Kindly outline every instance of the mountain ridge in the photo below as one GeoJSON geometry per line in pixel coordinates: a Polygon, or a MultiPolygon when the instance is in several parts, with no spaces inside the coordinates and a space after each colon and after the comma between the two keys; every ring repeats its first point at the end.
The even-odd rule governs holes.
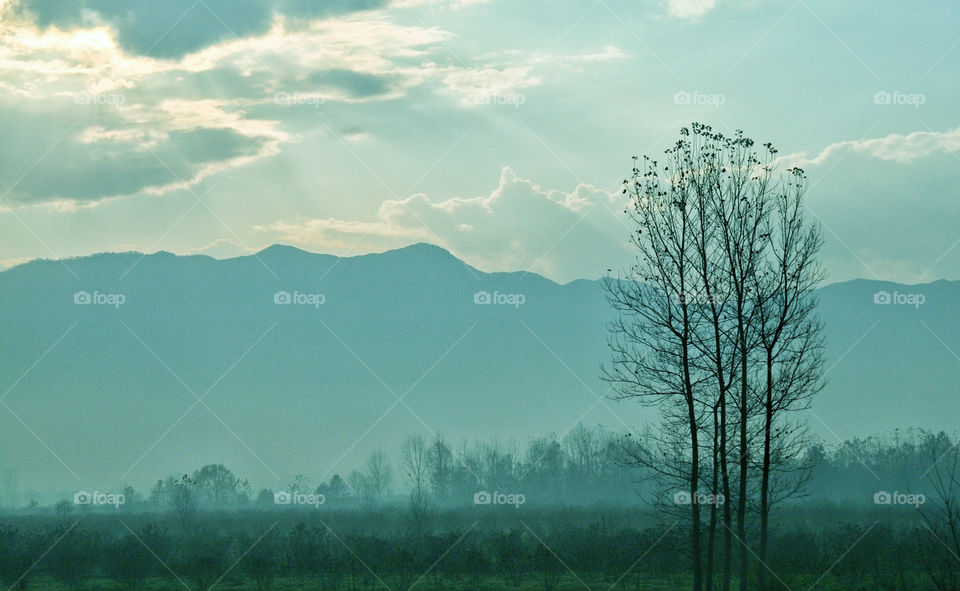
{"type": "MultiPolygon", "coordinates": [[[[600,365],[608,361],[607,326],[612,316],[600,281],[583,279],[561,284],[535,273],[479,271],[437,246],[422,245],[351,258],[280,247],[257,256],[217,259],[203,255],[117,253],[80,258],[71,263],[78,280],[53,259],[0,271],[0,393],[7,408],[0,410],[0,468],[13,467],[35,479],[34,488],[61,490],[78,477],[86,489],[107,490],[125,480],[142,487],[156,479],[211,463],[223,463],[257,483],[273,486],[300,473],[326,478],[360,464],[373,449],[395,450],[400,439],[410,433],[441,434],[452,440],[525,438],[566,431],[578,421],[620,429],[635,428],[652,417],[650,409],[608,399],[610,386],[600,379],[600,365]]],[[[902,427],[955,428],[948,418],[960,414],[960,362],[950,352],[960,350],[960,282],[942,280],[916,286],[862,279],[826,285],[818,291],[827,347],[827,388],[815,399],[810,427],[826,438],[860,436],[902,427]],[[875,304],[879,291],[924,294],[923,305],[875,304]]]]}
{"type": "MultiPolygon", "coordinates": [[[[506,274],[511,275],[534,275],[560,286],[565,286],[580,282],[597,282],[602,279],[578,278],[564,283],[558,282],[538,272],[527,270],[497,271],[483,271],[471,265],[444,247],[427,242],[417,242],[408,245],[374,252],[344,256],[328,253],[310,251],[289,244],[275,243],[248,254],[221,258],[202,253],[179,254],[164,250],[147,253],[139,251],[105,251],[85,255],[57,258],[41,257],[18,263],[0,270],[0,274],[26,266],[37,264],[56,264],[80,261],[102,257],[124,256],[137,258],[160,257],[174,257],[183,259],[200,258],[215,261],[230,261],[256,259],[263,256],[275,256],[285,253],[338,260],[361,259],[367,257],[378,257],[386,255],[397,255],[414,252],[434,252],[465,266],[477,273],[488,275],[506,274]]],[[[960,284],[960,279],[955,280],[940,278],[925,282],[907,283],[879,278],[860,277],[836,282],[824,282],[818,289],[857,283],[887,284],[905,287],[916,287],[941,283],[952,284],[960,284]]]]}

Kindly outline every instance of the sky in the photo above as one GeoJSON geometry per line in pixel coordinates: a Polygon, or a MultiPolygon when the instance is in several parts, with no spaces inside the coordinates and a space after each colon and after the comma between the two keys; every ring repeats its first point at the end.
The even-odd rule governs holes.
{"type": "Polygon", "coordinates": [[[595,277],[630,260],[620,187],[637,154],[662,154],[689,121],[703,121],[726,133],[741,128],[749,137],[778,146],[782,166],[800,166],[809,173],[808,213],[822,223],[826,242],[822,257],[831,282],[863,277],[911,283],[960,278],[960,71],[960,4],[948,1],[915,3],[818,0],[543,0],[532,2],[497,0],[0,0],[0,269],[36,258],[63,258],[107,251],[165,251],[226,257],[248,254],[278,242],[315,252],[352,255],[423,242],[435,243],[482,270],[532,270],[561,282],[595,277]]]}

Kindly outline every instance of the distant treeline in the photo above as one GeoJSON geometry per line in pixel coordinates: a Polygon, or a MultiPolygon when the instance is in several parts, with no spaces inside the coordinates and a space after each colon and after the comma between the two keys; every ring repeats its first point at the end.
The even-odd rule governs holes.
{"type": "MultiPolygon", "coordinates": [[[[387,588],[467,589],[532,588],[555,591],[575,586],[608,589],[677,589],[688,585],[693,563],[679,506],[670,508],[664,492],[644,483],[642,471],[614,460],[635,437],[598,428],[578,428],[566,436],[535,439],[524,451],[488,443],[466,444],[453,451],[440,439],[408,438],[392,464],[383,452],[373,453],[364,469],[311,486],[303,475],[282,490],[251,491],[251,486],[221,465],[208,465],[190,474],[160,480],[145,497],[128,488],[121,504],[99,508],[100,499],[63,500],[55,507],[3,512],[0,517],[0,582],[13,588],[80,589],[208,588],[220,585],[237,589],[310,588],[330,591],[387,588]]],[[[916,430],[831,445],[815,444],[803,460],[809,463],[806,493],[777,508],[771,530],[770,555],[764,566],[789,588],[923,590],[958,591],[960,574],[955,556],[960,552],[960,454],[948,435],[916,430]],[[930,496],[921,505],[902,502],[916,492],[930,496]]],[[[757,539],[757,529],[748,529],[748,542],[757,539]]]]}
{"type": "Polygon", "coordinates": [[[897,430],[888,435],[849,440],[833,446],[819,441],[807,450],[806,459],[810,467],[809,477],[805,487],[806,494],[813,499],[823,498],[839,501],[847,500],[873,502],[873,495],[879,492],[919,493],[928,496],[935,494],[937,468],[944,469],[948,459],[948,452],[952,452],[959,441],[956,436],[919,429],[897,430]]]}
{"type": "MultiPolygon", "coordinates": [[[[276,505],[321,504],[336,507],[365,507],[419,503],[425,509],[505,500],[505,495],[522,495],[523,505],[565,505],[612,504],[644,508],[673,502],[674,491],[660,489],[652,472],[627,461],[627,451],[643,445],[642,439],[624,432],[614,432],[600,426],[589,428],[580,425],[561,437],[554,435],[532,439],[524,448],[512,443],[478,442],[450,446],[441,436],[429,441],[417,435],[407,439],[394,459],[381,451],[373,452],[362,468],[315,483],[309,475],[297,475],[291,482],[272,488],[258,489],[223,465],[215,464],[157,481],[149,491],[141,492],[129,487],[112,492],[123,495],[119,507],[100,499],[88,499],[84,507],[84,499],[64,498],[54,509],[59,512],[102,510],[179,512],[187,519],[192,512],[214,509],[270,508],[276,505]]],[[[796,461],[796,472],[804,474],[801,496],[790,503],[803,502],[803,498],[872,503],[877,492],[931,493],[930,469],[940,454],[956,445],[948,434],[916,429],[832,444],[821,439],[809,447],[804,456],[796,461]]],[[[34,502],[31,507],[8,507],[4,509],[50,511],[34,502]]]]}

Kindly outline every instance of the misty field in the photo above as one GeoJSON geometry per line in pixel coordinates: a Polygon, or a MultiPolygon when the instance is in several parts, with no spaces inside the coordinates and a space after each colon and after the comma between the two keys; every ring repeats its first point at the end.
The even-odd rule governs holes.
{"type": "MultiPolygon", "coordinates": [[[[542,438],[515,457],[491,442],[462,447],[463,455],[423,454],[424,487],[406,497],[375,489],[373,471],[389,482],[394,472],[421,465],[410,450],[427,449],[422,438],[410,437],[402,447],[406,461],[395,467],[374,453],[365,470],[351,473],[354,493],[336,476],[314,488],[301,475],[284,491],[263,490],[252,496],[245,482],[223,466],[206,466],[189,475],[160,480],[146,496],[128,488],[122,497],[99,497],[6,511],[0,526],[0,583],[22,589],[240,589],[397,590],[422,589],[615,590],[673,590],[691,585],[689,541],[683,522],[690,503],[682,491],[663,490],[648,471],[627,467],[611,471],[603,459],[621,436],[599,429],[577,431],[561,440],[542,438]],[[546,448],[556,452],[552,472],[533,474],[526,459],[546,448]],[[475,477],[487,482],[494,478],[519,494],[475,490],[475,477]],[[615,492],[632,481],[632,493],[615,492]]],[[[788,589],[856,590],[951,590],[958,580],[953,560],[958,511],[954,500],[960,485],[960,456],[953,441],[943,434],[915,431],[827,446],[816,444],[808,456],[807,494],[780,505],[769,542],[770,556],[762,565],[753,561],[748,586],[756,586],[755,568],[766,568],[772,584],[788,589]],[[914,491],[926,458],[937,458],[928,487],[914,491]],[[877,481],[889,484],[891,490],[877,490],[877,481]]],[[[704,555],[710,564],[720,557],[717,532],[708,525],[704,555]]],[[[747,542],[756,542],[758,521],[750,519],[747,542]]],[[[705,514],[723,509],[722,498],[703,510],[705,514]]],[[[721,589],[719,573],[707,585],[721,589]]],[[[442,439],[428,447],[444,450],[442,439]]]]}
{"type": "MultiPolygon", "coordinates": [[[[674,522],[654,525],[631,509],[608,507],[545,508],[521,512],[506,508],[474,507],[439,511],[432,520],[439,531],[418,536],[405,532],[406,518],[398,509],[310,511],[306,510],[254,510],[200,514],[189,532],[182,532],[172,516],[152,513],[113,515],[96,513],[79,516],[26,516],[11,520],[0,530],[5,584],[27,589],[321,589],[328,590],[395,589],[642,590],[670,590],[689,585],[688,560],[676,551],[684,536],[674,522]],[[18,582],[15,577],[29,567],[30,551],[58,540],[41,563],[18,582]]],[[[883,510],[813,504],[790,508],[773,539],[770,565],[785,588],[836,590],[936,588],[914,554],[916,534],[908,511],[892,522],[883,510]],[[837,551],[860,539],[855,548],[833,565],[837,551]]]]}

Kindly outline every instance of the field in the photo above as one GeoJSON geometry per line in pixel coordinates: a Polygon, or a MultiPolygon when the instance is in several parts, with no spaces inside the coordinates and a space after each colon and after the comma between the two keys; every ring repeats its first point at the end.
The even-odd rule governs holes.
{"type": "MultiPolygon", "coordinates": [[[[174,513],[93,511],[67,515],[7,515],[0,530],[4,585],[39,590],[82,589],[246,589],[357,591],[365,589],[486,590],[503,589],[557,591],[570,589],[667,591],[689,586],[689,558],[681,552],[685,539],[678,522],[661,521],[638,509],[598,505],[590,507],[464,507],[432,510],[417,532],[409,511],[402,507],[328,509],[257,509],[199,512],[183,525],[174,513]]],[[[834,590],[933,588],[912,548],[916,534],[911,510],[898,511],[894,518],[881,510],[820,502],[794,505],[782,511],[767,567],[780,588],[834,590]]]]}

